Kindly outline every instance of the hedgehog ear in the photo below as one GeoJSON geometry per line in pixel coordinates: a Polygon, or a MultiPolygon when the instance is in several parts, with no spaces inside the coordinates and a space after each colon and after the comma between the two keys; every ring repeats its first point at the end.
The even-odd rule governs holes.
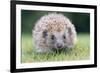
{"type": "Polygon", "coordinates": [[[74,30],[75,30],[74,25],[72,23],[71,27],[68,28],[68,31],[69,35],[72,35],[74,30]]]}
{"type": "Polygon", "coordinates": [[[69,26],[68,31],[69,35],[73,34],[72,33],[72,30],[69,26]]]}
{"type": "Polygon", "coordinates": [[[48,35],[46,30],[43,31],[43,36],[44,38],[48,35]]]}

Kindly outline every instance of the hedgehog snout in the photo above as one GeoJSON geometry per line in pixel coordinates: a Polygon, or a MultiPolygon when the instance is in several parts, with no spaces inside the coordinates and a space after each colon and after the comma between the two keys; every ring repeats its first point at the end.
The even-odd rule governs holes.
{"type": "Polygon", "coordinates": [[[64,46],[62,44],[58,43],[57,44],[57,48],[62,48],[64,46]]]}

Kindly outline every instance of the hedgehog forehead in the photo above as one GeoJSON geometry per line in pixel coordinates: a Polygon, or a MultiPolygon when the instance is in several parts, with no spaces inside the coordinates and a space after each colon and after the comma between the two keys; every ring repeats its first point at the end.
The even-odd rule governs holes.
{"type": "Polygon", "coordinates": [[[48,32],[61,32],[65,30],[66,26],[63,24],[57,23],[53,24],[55,23],[52,24],[48,24],[47,27],[48,32]]]}
{"type": "Polygon", "coordinates": [[[63,36],[65,33],[64,31],[59,32],[55,31],[56,32],[50,32],[49,35],[54,35],[54,36],[59,38],[63,36]]]}

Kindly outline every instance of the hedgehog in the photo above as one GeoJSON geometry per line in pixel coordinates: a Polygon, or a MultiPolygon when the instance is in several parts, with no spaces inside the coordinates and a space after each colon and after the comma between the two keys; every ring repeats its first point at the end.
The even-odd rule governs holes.
{"type": "Polygon", "coordinates": [[[67,48],[71,49],[69,48],[74,48],[75,44],[76,46],[77,37],[76,30],[74,24],[73,25],[69,18],[60,13],[49,13],[49,14],[42,16],[36,23],[33,29],[32,28],[32,33],[33,41],[35,44],[36,52],[39,53],[49,53],[53,52],[53,50],[67,49],[67,48]]]}

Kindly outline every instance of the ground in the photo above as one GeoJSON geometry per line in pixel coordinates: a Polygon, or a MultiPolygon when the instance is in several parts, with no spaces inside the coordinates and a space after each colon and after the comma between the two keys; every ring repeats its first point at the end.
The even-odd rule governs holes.
{"type": "Polygon", "coordinates": [[[62,51],[63,52],[56,52],[52,54],[37,54],[34,52],[35,48],[35,45],[32,45],[32,36],[28,34],[22,34],[22,41],[20,42],[22,42],[21,46],[22,44],[21,48],[22,46],[21,53],[22,51],[21,59],[22,63],[26,63],[39,62],[54,61],[67,61],[80,60],[84,60],[89,59],[90,55],[90,38],[89,34],[78,34],[78,41],[76,45],[73,49],[71,49],[66,52],[62,51]]]}

